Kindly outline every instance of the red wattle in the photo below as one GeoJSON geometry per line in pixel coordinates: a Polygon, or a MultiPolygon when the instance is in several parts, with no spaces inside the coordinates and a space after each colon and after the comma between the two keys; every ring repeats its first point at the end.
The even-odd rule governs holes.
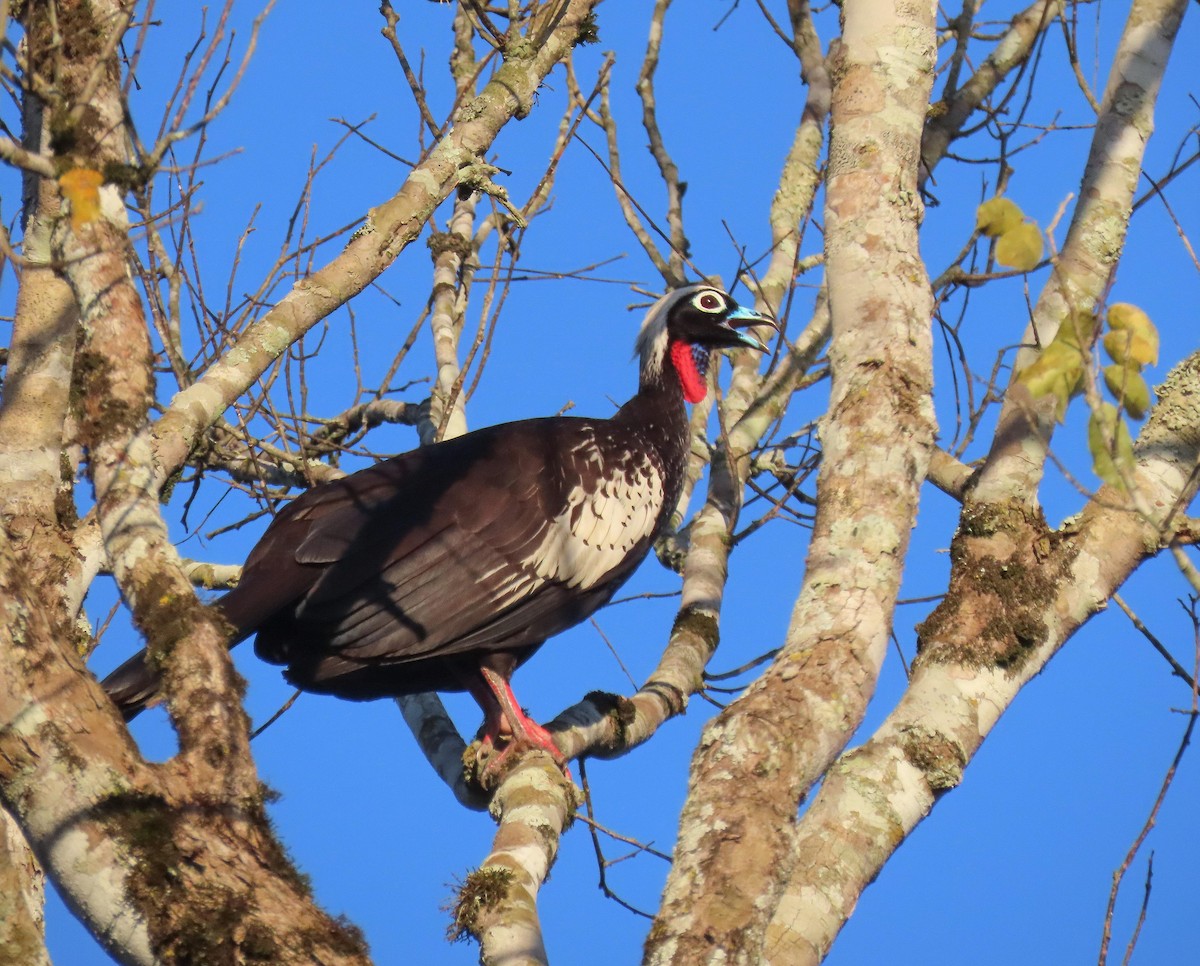
{"type": "Polygon", "coordinates": [[[672,341],[669,349],[671,360],[679,376],[684,396],[689,403],[697,403],[705,398],[707,390],[706,380],[697,368],[691,346],[687,343],[680,341],[672,341]]]}

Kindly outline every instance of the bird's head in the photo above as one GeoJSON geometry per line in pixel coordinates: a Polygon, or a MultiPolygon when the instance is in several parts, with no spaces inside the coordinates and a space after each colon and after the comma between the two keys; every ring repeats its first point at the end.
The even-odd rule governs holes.
{"type": "Polygon", "coordinates": [[[705,379],[710,350],[744,347],[765,351],[767,346],[742,328],[761,325],[779,328],[774,321],[756,311],[738,305],[734,298],[720,288],[705,282],[677,288],[660,298],[647,313],[636,343],[643,382],[659,378],[668,366],[677,373],[685,398],[694,404],[704,398],[707,388],[705,379]]]}

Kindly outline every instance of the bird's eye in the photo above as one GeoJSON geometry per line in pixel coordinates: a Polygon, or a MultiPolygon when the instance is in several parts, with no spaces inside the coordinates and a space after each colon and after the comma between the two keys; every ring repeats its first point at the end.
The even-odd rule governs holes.
{"type": "Polygon", "coordinates": [[[691,304],[696,308],[704,312],[712,314],[718,313],[724,311],[726,307],[724,299],[719,295],[712,291],[705,291],[694,297],[691,304]]]}

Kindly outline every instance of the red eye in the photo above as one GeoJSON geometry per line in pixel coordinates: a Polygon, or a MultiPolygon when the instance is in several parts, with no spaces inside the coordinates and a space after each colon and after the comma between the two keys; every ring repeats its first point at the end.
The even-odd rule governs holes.
{"type": "Polygon", "coordinates": [[[693,305],[702,311],[710,313],[716,313],[724,310],[725,306],[724,300],[716,293],[711,291],[706,291],[697,296],[693,301],[693,305]]]}

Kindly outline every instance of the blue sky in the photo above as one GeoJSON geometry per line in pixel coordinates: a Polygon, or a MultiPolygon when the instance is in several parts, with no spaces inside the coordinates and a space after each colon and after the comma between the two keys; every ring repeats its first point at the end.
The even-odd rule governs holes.
{"type": "MultiPolygon", "coordinates": [[[[969,769],[962,787],[945,797],[867,892],[827,962],[834,964],[1069,963],[1094,961],[1112,872],[1142,823],[1182,732],[1189,695],[1116,610],[1098,616],[1022,694],[969,769]]],[[[476,953],[443,940],[452,886],[485,856],[493,832],[490,818],[461,810],[428,769],[392,704],[357,705],[309,695],[254,743],[263,779],[283,795],[271,814],[323,904],[363,926],[379,963],[471,963],[476,953]]],[[[370,137],[410,157],[417,118],[372,4],[339,6],[294,0],[271,13],[240,91],[209,132],[208,156],[242,150],[206,171],[196,228],[206,287],[222,294],[239,234],[261,204],[234,291],[248,290],[275,254],[313,152],[326,153],[345,130],[329,118],[371,122],[370,137]]],[[[705,271],[731,277],[737,258],[729,233],[752,254],[768,247],[767,209],[804,95],[795,61],[749,3],[712,29],[733,4],[706,0],[672,9],[660,72],[659,119],[688,186],[685,206],[693,258],[705,271]]],[[[555,412],[570,402],[578,413],[607,414],[637,386],[630,350],[639,317],[629,285],[536,280],[514,286],[468,418],[472,426],[555,412]]],[[[626,254],[598,274],[658,288],[654,271],[620,221],[607,175],[577,146],[567,153],[550,210],[526,235],[521,267],[564,271],[626,254]]],[[[588,767],[599,821],[669,852],[694,742],[711,709],[698,701],[633,756],[588,767]]],[[[580,823],[567,836],[540,905],[552,960],[580,965],[636,962],[647,923],[599,895],[591,841],[580,823]]],[[[807,531],[782,522],[760,531],[735,554],[716,670],[734,667],[779,642],[802,577],[807,531]]],[[[1192,820],[1200,793],[1197,762],[1186,759],[1147,846],[1155,850],[1154,889],[1137,959],[1143,962],[1187,962],[1199,851],[1192,820]]],[[[1197,274],[1160,205],[1139,211],[1112,298],[1141,304],[1160,326],[1167,364],[1195,345],[1197,274]]],[[[613,88],[627,182],[655,215],[663,208],[632,91],[645,41],[648,5],[610,3],[600,7],[601,45],[578,52],[579,77],[589,87],[604,50],[617,51],[613,88]]],[[[516,678],[517,692],[536,717],[547,719],[591,690],[632,690],[597,632],[587,624],[557,638],[516,678]]],[[[366,371],[380,373],[422,307],[430,286],[428,252],[418,243],[380,281],[400,305],[369,291],[353,305],[366,371]]],[[[320,176],[310,217],[313,235],[344,225],[396,191],[407,169],[353,140],[320,176]]],[[[1015,158],[1009,194],[1043,226],[1078,184],[1089,131],[1060,131],[1015,158]]],[[[922,245],[932,275],[962,246],[995,167],[939,167],[922,245]]],[[[551,76],[532,115],[503,133],[495,151],[512,196],[521,200],[540,176],[566,96],[562,70],[551,76]]],[[[1015,280],[973,294],[963,332],[975,368],[986,373],[998,349],[1018,342],[1028,294],[1015,280]]],[[[162,94],[195,36],[200,13],[163,6],[141,69],[135,116],[156,127],[162,94]]],[[[654,665],[675,609],[671,601],[640,600],[601,611],[597,619],[639,682],[654,665]]],[[[904,595],[915,598],[944,591],[956,505],[930,487],[923,500],[904,595]]],[[[1167,564],[1136,574],[1125,596],[1190,666],[1191,628],[1175,601],[1186,589],[1167,564]]],[[[450,10],[439,3],[399,4],[401,37],[413,58],[423,48],[437,117],[450,104],[443,79],[450,10]]],[[[310,371],[310,410],[330,415],[345,406],[351,377],[344,311],[330,320],[327,350],[310,371]]],[[[1187,97],[1196,73],[1176,57],[1147,168],[1162,174],[1199,111],[1187,97]]],[[[1083,101],[1061,64],[1061,38],[1055,32],[1044,54],[1045,92],[1029,112],[1032,123],[1080,124],[1083,101]]],[[[53,899],[47,912],[50,953],[61,964],[91,966],[108,960],[53,899]]],[[[643,910],[655,908],[666,864],[644,855],[609,869],[610,885],[643,910]]],[[[255,721],[265,720],[291,691],[244,647],[237,663],[251,683],[248,704],[255,721]]],[[[199,558],[239,563],[261,526],[211,540],[191,535],[183,552],[199,558]]],[[[1105,6],[1099,43],[1085,35],[1084,70],[1103,78],[1125,9],[1105,6]]],[[[1055,444],[1075,474],[1090,482],[1079,402],[1055,444]]],[[[863,734],[886,716],[904,684],[894,654],[885,667],[863,734]]],[[[246,507],[211,488],[199,499],[191,523],[212,508],[202,533],[239,518],[246,507]]],[[[1137,915],[1146,855],[1133,866],[1113,942],[1122,946],[1137,915]]],[[[149,754],[170,754],[170,736],[161,710],[140,718],[134,729],[149,754]]],[[[1194,170],[1167,192],[1184,226],[1200,225],[1194,170]]],[[[1052,470],[1046,484],[1047,515],[1060,520],[1081,503],[1071,486],[1052,470]]],[[[138,646],[128,630],[115,629],[95,657],[101,672],[118,663],[138,646]]],[[[949,369],[938,349],[938,414],[945,440],[955,432],[949,369]]],[[[650,561],[627,588],[630,594],[676,590],[673,576],[650,561]]],[[[901,607],[895,628],[907,658],[928,603],[901,607]]],[[[416,444],[410,429],[396,427],[371,438],[376,450],[399,451],[416,444]]],[[[820,414],[823,391],[796,402],[788,424],[798,426],[820,414]]],[[[421,341],[398,381],[429,374],[429,345],[421,341]]],[[[479,714],[468,698],[448,699],[464,731],[474,731],[479,714]]],[[[806,321],[813,290],[797,290],[793,328],[806,321]]],[[[112,592],[101,586],[91,604],[94,616],[105,614],[112,592]]],[[[1193,17],[1176,50],[1197,49],[1193,17]]],[[[819,251],[819,234],[810,227],[804,253],[819,251]]],[[[239,5],[240,38],[255,5],[239,5]]],[[[991,14],[1006,21],[1019,7],[1005,3],[991,14]]],[[[1030,276],[1028,292],[1036,298],[1045,271],[1030,276]]],[[[602,150],[600,133],[584,126],[587,143],[602,150]]],[[[628,847],[606,841],[610,857],[628,847]]]]}

